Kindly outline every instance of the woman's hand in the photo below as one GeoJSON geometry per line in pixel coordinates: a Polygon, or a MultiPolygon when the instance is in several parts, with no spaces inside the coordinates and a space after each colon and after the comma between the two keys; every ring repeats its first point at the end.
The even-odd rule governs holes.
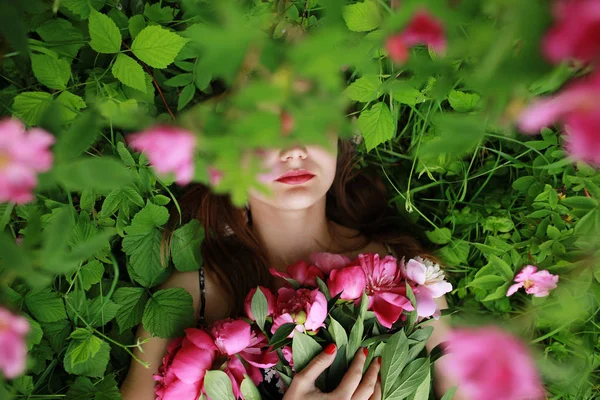
{"type": "Polygon", "coordinates": [[[337,349],[334,344],[330,344],[322,353],[317,356],[299,373],[295,375],[290,386],[283,397],[284,400],[328,399],[345,400],[380,400],[382,396],[381,387],[378,377],[380,366],[380,358],[374,359],[364,376],[362,373],[365,361],[368,353],[366,348],[360,349],[355,355],[354,359],[339,385],[333,392],[327,393],[321,392],[315,385],[315,381],[324,370],[331,365],[334,360],[337,349]]]}

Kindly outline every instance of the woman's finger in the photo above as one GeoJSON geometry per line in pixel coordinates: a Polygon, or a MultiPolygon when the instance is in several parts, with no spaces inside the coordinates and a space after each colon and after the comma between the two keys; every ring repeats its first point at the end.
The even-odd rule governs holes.
{"type": "Polygon", "coordinates": [[[358,350],[354,357],[353,361],[341,381],[338,387],[331,393],[335,393],[334,398],[351,398],[356,390],[362,379],[362,373],[365,361],[368,354],[368,348],[363,348],[358,350]]]}
{"type": "Polygon", "coordinates": [[[361,382],[352,396],[352,400],[369,400],[374,393],[375,387],[377,382],[379,374],[381,362],[381,358],[378,357],[372,361],[367,371],[363,377],[361,382]]]}
{"type": "Polygon", "coordinates": [[[305,383],[309,383],[313,385],[322,372],[331,365],[335,358],[337,348],[335,344],[330,344],[318,355],[300,372],[294,377],[293,382],[299,380],[305,383]]]}
{"type": "Polygon", "coordinates": [[[370,400],[381,400],[382,398],[382,390],[381,381],[378,379],[374,389],[374,392],[369,399],[370,400]]]}

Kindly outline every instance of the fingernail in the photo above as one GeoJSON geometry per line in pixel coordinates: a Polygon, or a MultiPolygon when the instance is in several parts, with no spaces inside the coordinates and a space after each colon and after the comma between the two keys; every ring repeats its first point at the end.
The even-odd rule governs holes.
{"type": "Polygon", "coordinates": [[[381,366],[382,360],[381,356],[380,358],[379,356],[377,359],[378,364],[381,366]]]}
{"type": "Polygon", "coordinates": [[[368,348],[363,348],[363,352],[365,356],[366,357],[367,357],[369,352],[368,348]]]}
{"type": "Polygon", "coordinates": [[[381,376],[379,375],[377,375],[377,382],[381,382],[381,376]]]}
{"type": "Polygon", "coordinates": [[[332,343],[331,343],[325,348],[324,352],[330,355],[333,354],[336,350],[336,345],[332,343]]]}

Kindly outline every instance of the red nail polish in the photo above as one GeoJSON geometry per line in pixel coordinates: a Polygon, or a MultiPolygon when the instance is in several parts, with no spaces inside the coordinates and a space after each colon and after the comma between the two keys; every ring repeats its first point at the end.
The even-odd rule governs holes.
{"type": "Polygon", "coordinates": [[[377,382],[381,382],[381,376],[379,375],[377,375],[377,382]]]}
{"type": "Polygon", "coordinates": [[[330,355],[333,354],[336,350],[336,345],[332,343],[325,348],[324,352],[330,355]]]}
{"type": "Polygon", "coordinates": [[[363,348],[363,352],[366,358],[368,356],[369,352],[368,348],[363,348]]]}
{"type": "Polygon", "coordinates": [[[381,366],[382,360],[381,356],[380,358],[379,356],[377,359],[378,364],[381,366]]]}

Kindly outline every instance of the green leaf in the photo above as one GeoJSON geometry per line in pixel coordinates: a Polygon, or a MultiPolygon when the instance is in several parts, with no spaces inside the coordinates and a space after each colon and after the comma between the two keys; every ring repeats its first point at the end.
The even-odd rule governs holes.
{"type": "Polygon", "coordinates": [[[338,349],[348,344],[348,336],[345,330],[341,324],[336,320],[332,317],[330,317],[330,323],[328,329],[329,332],[333,338],[338,349]]]}
{"type": "Polygon", "coordinates": [[[143,199],[136,189],[130,186],[125,186],[113,190],[108,194],[103,203],[100,213],[100,217],[110,217],[117,209],[125,204],[129,205],[131,203],[141,207],[145,205],[143,199]]]}
{"type": "Polygon", "coordinates": [[[301,332],[295,331],[292,342],[292,351],[295,373],[302,371],[315,356],[319,354],[322,350],[321,346],[311,337],[301,332]]]}
{"type": "Polygon", "coordinates": [[[52,96],[50,93],[42,92],[24,92],[14,97],[13,110],[14,114],[25,122],[29,126],[38,125],[43,115],[50,106],[52,100],[52,96]]]}
{"type": "Polygon", "coordinates": [[[431,389],[431,374],[429,370],[428,369],[427,374],[422,383],[418,387],[415,393],[413,398],[410,400],[428,400],[431,389]]]}
{"type": "Polygon", "coordinates": [[[432,231],[427,231],[425,232],[428,238],[432,243],[439,244],[446,244],[452,240],[452,234],[449,228],[437,228],[432,231]]]}
{"type": "Polygon", "coordinates": [[[349,97],[352,101],[367,102],[372,101],[378,98],[378,90],[381,84],[379,77],[376,75],[365,75],[355,81],[349,86],[344,91],[345,95],[349,97]]]}
{"type": "MultiPolygon", "coordinates": [[[[77,116],[81,114],[79,110],[86,108],[87,105],[83,99],[79,96],[67,91],[63,91],[56,99],[56,104],[60,107],[58,117],[61,123],[67,124],[73,121],[77,116]]],[[[88,134],[85,132],[81,134],[82,138],[86,138],[88,134]]],[[[83,145],[75,146],[77,150],[78,149],[87,143],[84,141],[83,145]]],[[[92,131],[91,134],[93,135],[96,133],[92,131]]]]}
{"type": "Polygon", "coordinates": [[[142,320],[144,328],[154,336],[164,338],[173,337],[182,334],[184,329],[193,325],[193,308],[191,295],[184,288],[168,288],[170,289],[160,290],[153,294],[147,303],[144,311],[142,320]]]}
{"type": "Polygon", "coordinates": [[[122,36],[119,29],[113,20],[109,17],[101,13],[94,11],[92,11],[89,18],[89,32],[91,40],[90,45],[96,52],[109,54],[118,53],[121,47],[122,36]]]}
{"type": "Polygon", "coordinates": [[[478,108],[480,103],[480,95],[473,93],[467,93],[455,90],[452,90],[449,94],[448,99],[449,103],[454,110],[458,112],[468,112],[478,108]]]}
{"type": "Polygon", "coordinates": [[[387,398],[397,380],[397,376],[404,368],[407,362],[408,350],[408,340],[404,331],[405,330],[401,330],[394,334],[387,342],[385,346],[385,350],[382,354],[381,371],[382,383],[382,387],[384,398],[387,398]]]}
{"type": "Polygon", "coordinates": [[[99,296],[91,300],[86,301],[87,305],[85,314],[86,320],[91,326],[96,328],[103,326],[114,318],[120,311],[121,305],[115,303],[111,300],[103,296],[99,296]]]}
{"type": "Polygon", "coordinates": [[[85,361],[75,364],[73,364],[72,357],[71,346],[77,346],[77,341],[71,341],[64,358],[64,367],[67,372],[71,374],[80,375],[91,377],[99,378],[103,377],[109,360],[110,352],[110,346],[105,342],[101,340],[101,345],[96,354],[85,361]]]}
{"type": "Polygon", "coordinates": [[[430,365],[429,358],[422,358],[414,361],[409,364],[397,380],[397,386],[393,388],[389,395],[386,399],[393,400],[401,400],[407,397],[416,391],[426,378],[429,378],[430,365]]]}
{"type": "Polygon", "coordinates": [[[105,4],[105,0],[61,0],[60,5],[65,7],[70,11],[78,15],[84,19],[89,17],[91,9],[90,4],[93,8],[93,10],[98,10],[105,4]]]}
{"type": "Polygon", "coordinates": [[[126,166],[131,167],[135,166],[136,164],[134,159],[129,151],[123,142],[118,142],[117,146],[117,150],[120,157],[126,166]]]}
{"type": "Polygon", "coordinates": [[[346,348],[346,357],[349,363],[353,359],[355,354],[358,350],[361,344],[363,339],[364,329],[364,317],[368,300],[365,293],[363,292],[360,309],[359,315],[357,319],[350,330],[350,334],[348,338],[348,344],[346,348]]]}
{"type": "Polygon", "coordinates": [[[244,374],[244,378],[240,386],[240,389],[244,400],[261,400],[262,398],[258,389],[253,382],[249,376],[245,375],[244,374]]]}
{"type": "Polygon", "coordinates": [[[580,196],[574,196],[570,197],[567,197],[560,202],[568,207],[576,209],[589,210],[593,209],[598,207],[599,203],[594,199],[590,197],[580,196]]]}
{"type": "Polygon", "coordinates": [[[93,110],[87,110],[76,116],[70,127],[58,137],[54,150],[58,161],[60,162],[70,160],[80,155],[90,147],[96,140],[100,133],[98,122],[98,116],[93,110]]]}
{"type": "Polygon", "coordinates": [[[391,94],[393,100],[401,104],[406,104],[414,107],[417,103],[422,103],[427,100],[427,96],[424,95],[420,90],[416,88],[408,81],[394,80],[391,84],[387,85],[386,91],[391,94]]]}
{"type": "Polygon", "coordinates": [[[220,370],[210,370],[206,372],[204,379],[204,387],[208,396],[212,400],[232,400],[234,399],[232,383],[228,375],[224,372],[220,370]]]}
{"type": "Polygon", "coordinates": [[[133,15],[129,20],[129,31],[132,38],[133,39],[135,39],[139,33],[140,32],[146,27],[146,22],[144,16],[140,14],[136,14],[138,15],[133,15]]]}
{"type": "Polygon", "coordinates": [[[131,49],[136,56],[141,60],[154,68],[165,68],[174,61],[175,58],[187,40],[181,37],[175,33],[159,26],[154,25],[144,28],[137,36],[131,45],[131,49]]]}
{"type": "Polygon", "coordinates": [[[204,238],[204,231],[199,221],[193,218],[189,223],[175,230],[171,239],[170,249],[173,262],[177,270],[182,271],[197,271],[202,265],[202,255],[200,249],[201,244],[204,238]]]}
{"type": "Polygon", "coordinates": [[[456,386],[454,386],[446,392],[440,400],[452,400],[456,392],[458,387],[456,386]]]}
{"type": "Polygon", "coordinates": [[[141,65],[132,58],[124,54],[118,54],[112,68],[112,75],[122,83],[135,89],[144,92],[146,91],[145,75],[141,65]]]}
{"type": "Polygon", "coordinates": [[[27,293],[25,297],[25,303],[33,316],[40,322],[54,322],[66,319],[67,317],[64,303],[57,293],[48,289],[43,289],[41,290],[33,290],[27,293]]]}
{"type": "Polygon", "coordinates": [[[151,5],[146,3],[144,7],[144,11],[143,15],[151,21],[159,23],[165,23],[173,21],[175,13],[175,9],[171,7],[161,7],[161,3],[156,3],[151,5]]]}
{"type": "Polygon", "coordinates": [[[514,273],[513,269],[508,264],[498,257],[492,254],[489,258],[491,264],[494,268],[506,281],[510,281],[513,279],[514,273]]]}
{"type": "Polygon", "coordinates": [[[195,94],[196,89],[194,84],[190,84],[184,87],[184,88],[179,95],[178,104],[177,110],[179,111],[185,107],[193,98],[195,94]]]}
{"type": "Polygon", "coordinates": [[[44,54],[31,54],[32,68],[35,78],[43,85],[51,89],[65,90],[71,75],[71,66],[68,61],[44,54]]]}
{"type": "Polygon", "coordinates": [[[129,170],[117,160],[107,156],[93,158],[85,158],[79,159],[58,165],[54,168],[54,176],[59,183],[63,185],[68,189],[74,191],[81,191],[87,188],[91,188],[95,190],[99,193],[105,193],[113,189],[129,184],[132,180],[132,176],[129,170]]]}
{"type": "Polygon", "coordinates": [[[363,2],[345,6],[343,10],[343,17],[349,30],[356,32],[363,32],[370,31],[378,27],[382,20],[378,5],[375,0],[366,0],[363,2]]]}
{"type": "Polygon", "coordinates": [[[62,18],[56,18],[48,21],[38,28],[36,31],[45,43],[51,45],[51,49],[61,56],[64,56],[72,59],[76,57],[79,50],[84,44],[84,35],[81,30],[75,28],[71,22],[62,18]]]}
{"type": "Polygon", "coordinates": [[[164,82],[164,85],[172,87],[179,87],[188,85],[193,82],[193,74],[191,73],[184,73],[175,76],[171,78],[164,82]]]}
{"type": "Polygon", "coordinates": [[[32,394],[34,389],[33,378],[32,376],[21,376],[11,381],[11,384],[18,392],[28,397],[32,394]]]}
{"type": "Polygon", "coordinates": [[[524,176],[519,178],[512,182],[512,186],[514,189],[525,193],[530,189],[531,185],[537,182],[537,178],[533,176],[524,176]]]}
{"type": "Polygon", "coordinates": [[[380,102],[375,104],[369,109],[362,112],[358,119],[358,125],[363,135],[367,151],[369,151],[386,141],[392,139],[394,135],[394,123],[393,118],[387,104],[380,102]]]}
{"type": "Polygon", "coordinates": [[[256,291],[252,298],[251,303],[251,311],[255,321],[261,330],[264,330],[264,326],[268,312],[268,304],[267,299],[261,288],[257,286],[256,291]]]}
{"type": "Polygon", "coordinates": [[[89,331],[87,329],[79,328],[70,335],[72,339],[67,350],[67,356],[71,361],[71,366],[84,362],[95,356],[100,349],[104,341],[94,335],[89,331]]]}
{"type": "Polygon", "coordinates": [[[459,156],[471,151],[485,136],[486,122],[477,116],[450,113],[436,115],[433,119],[433,123],[439,135],[432,140],[422,145],[419,150],[419,156],[436,157],[443,154],[459,156]]]}
{"type": "Polygon", "coordinates": [[[507,281],[503,277],[496,275],[483,275],[476,278],[466,286],[487,290],[492,290],[505,283],[507,281]]]}
{"type": "Polygon", "coordinates": [[[96,260],[92,260],[80,268],[79,272],[79,276],[81,279],[82,285],[84,290],[89,290],[92,286],[100,281],[104,273],[104,265],[100,262],[96,260]]]}
{"type": "Polygon", "coordinates": [[[147,291],[143,288],[139,287],[124,287],[116,290],[112,298],[116,304],[122,305],[119,312],[115,317],[121,333],[137,325],[141,322],[145,306],[148,299],[147,291]]]}
{"type": "Polygon", "coordinates": [[[438,253],[446,265],[459,265],[467,262],[468,257],[470,248],[468,242],[455,240],[449,244],[442,248],[438,250],[438,253]]]}

